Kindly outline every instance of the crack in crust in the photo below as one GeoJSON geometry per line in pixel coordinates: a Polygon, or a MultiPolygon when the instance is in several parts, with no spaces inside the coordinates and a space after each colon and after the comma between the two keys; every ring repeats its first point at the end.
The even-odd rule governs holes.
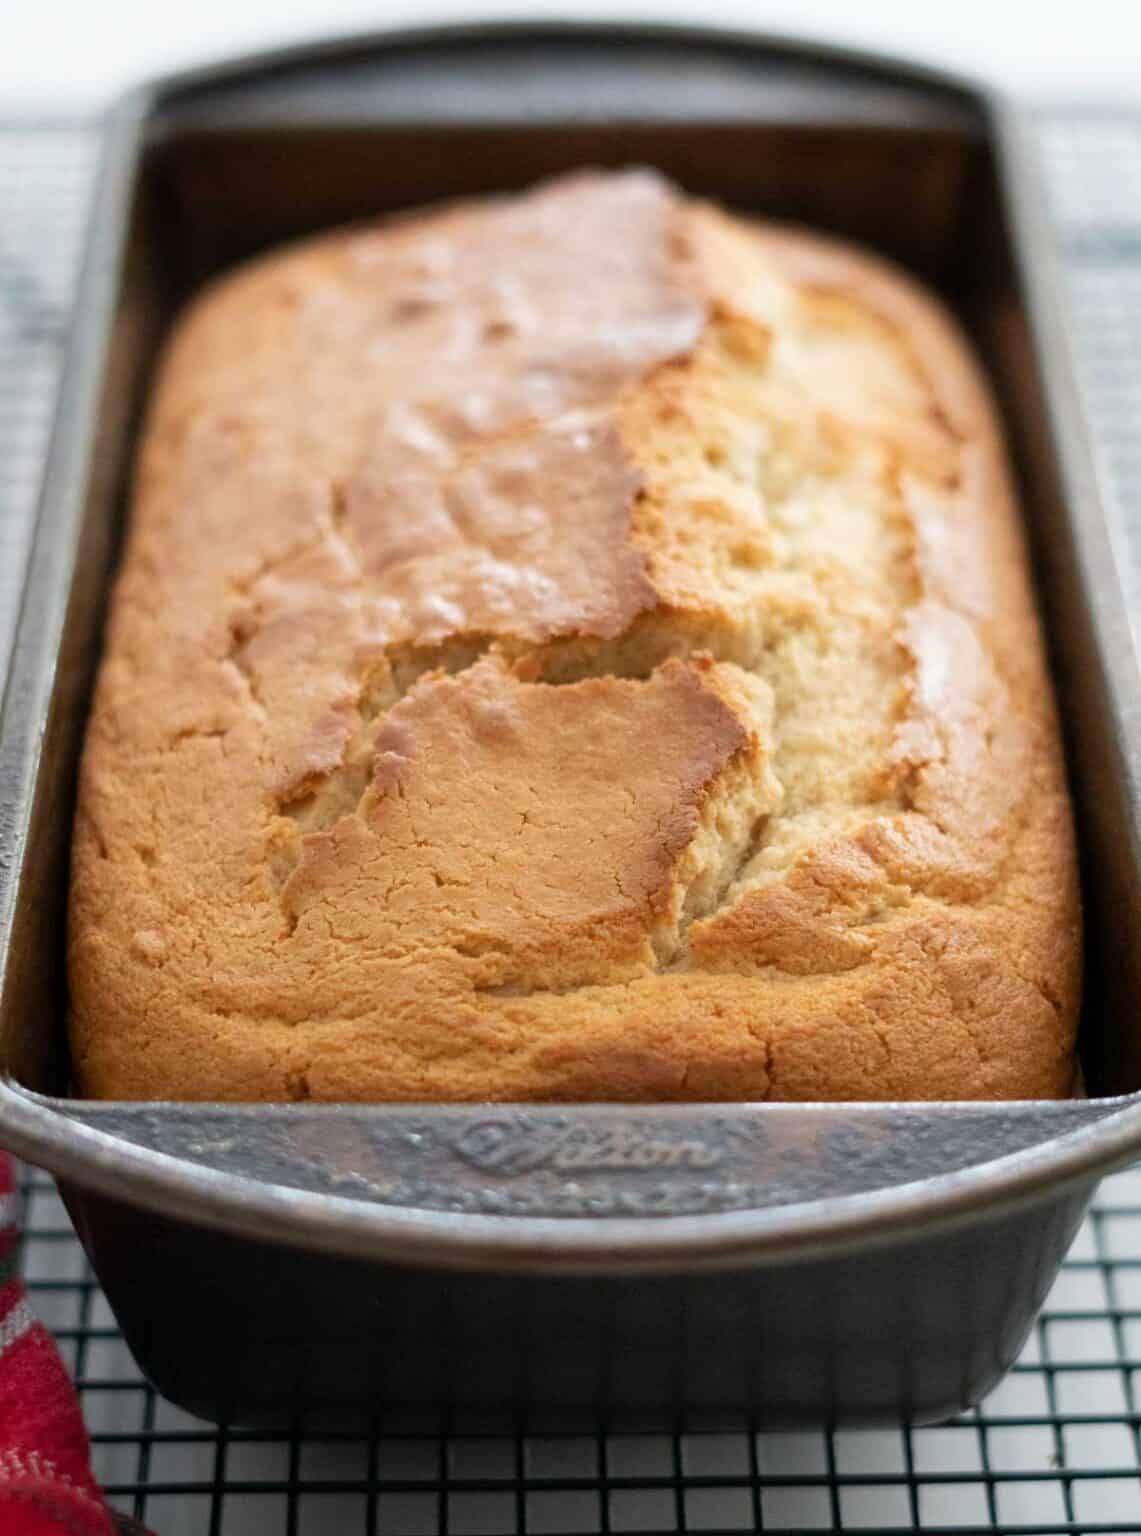
{"type": "MultiPolygon", "coordinates": [[[[888,730],[907,699],[906,654],[893,635],[921,590],[909,519],[901,501],[899,451],[874,440],[869,444],[826,415],[809,431],[782,437],[778,406],[772,441],[758,440],[756,406],[767,394],[782,400],[765,328],[753,317],[732,314],[720,306],[688,356],[657,365],[620,410],[624,443],[633,444],[640,485],[629,512],[630,534],[644,555],[657,598],[654,608],[636,613],[615,636],[569,631],[536,643],[532,633],[456,633],[441,641],[396,641],[368,657],[355,701],[362,721],[345,743],[341,767],[281,794],[278,805],[308,836],[327,830],[345,815],[360,816],[371,782],[376,741],[390,712],[415,689],[439,677],[463,674],[492,656],[522,681],[573,685],[588,678],[649,679],[666,660],[706,656],[749,673],[766,686],[765,752],[773,759],[772,792],[752,813],[746,835],[737,835],[714,900],[693,911],[683,891],[684,919],[668,939],[652,941],[657,966],[664,969],[690,963],[684,940],[691,924],[737,903],[745,875],[764,852],[781,846],[769,836],[783,782],[788,784],[787,827],[813,791],[796,780],[797,734],[836,703],[836,695],[805,699],[803,649],[825,650],[832,665],[846,663],[849,591],[820,582],[817,567],[833,580],[853,573],[826,550],[827,542],[874,534],[877,549],[860,548],[863,609],[849,626],[852,645],[880,644],[868,679],[891,708],[879,730],[888,730]],[[711,610],[681,601],[670,604],[669,533],[685,532],[687,519],[708,541],[708,556],[731,585],[731,601],[711,610]],[[790,487],[775,483],[781,450],[818,462],[819,484],[812,512],[819,547],[806,560],[797,537],[805,518],[803,480],[790,487]],[[686,427],[702,480],[698,494],[683,477],[695,471],[675,463],[678,426],[686,427]],[[725,532],[711,540],[702,525],[720,521],[725,532]],[[887,644],[873,631],[878,621],[887,644]]],[[[911,765],[904,763],[886,792],[875,774],[851,783],[846,819],[908,808],[911,765]]],[[[298,839],[276,864],[279,889],[303,855],[298,839]]]]}

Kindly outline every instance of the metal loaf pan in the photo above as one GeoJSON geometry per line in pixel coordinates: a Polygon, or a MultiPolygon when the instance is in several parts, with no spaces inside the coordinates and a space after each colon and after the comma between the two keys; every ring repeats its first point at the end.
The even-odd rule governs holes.
{"type": "Polygon", "coordinates": [[[1136,769],[1141,760],[1137,667],[1070,369],[1043,208],[1019,124],[1002,103],[958,81],[841,52],[701,31],[473,28],[364,40],[271,56],[176,79],[134,95],[113,114],[3,720],[0,774],[1,1137],[20,1154],[56,1172],[100,1279],[142,1367],[164,1394],[207,1417],[273,1422],[316,1408],[340,1416],[514,1410],[533,1423],[578,1412],[618,1421],[743,1408],[770,1419],[935,1419],[978,1399],[1016,1355],[1099,1175],[1141,1150],[1141,926],[1136,769]],[[68,1100],[62,938],[75,769],[138,415],[157,343],[186,294],[213,273],[274,242],[336,222],[447,196],[515,186],[568,166],[652,162],[697,194],[843,233],[887,252],[946,295],[990,367],[1014,448],[1064,721],[1082,841],[1090,964],[1082,1029],[1089,1099],[1047,1104],[607,1107],[408,1107],[119,1105],[68,1100]]]}

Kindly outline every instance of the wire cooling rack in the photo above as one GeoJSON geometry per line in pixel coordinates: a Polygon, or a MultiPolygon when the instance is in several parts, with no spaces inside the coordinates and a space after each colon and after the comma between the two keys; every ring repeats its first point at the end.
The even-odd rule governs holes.
{"type": "MultiPolygon", "coordinates": [[[[309,1422],[290,1434],[214,1429],[164,1403],[142,1380],[89,1269],[51,1182],[43,1174],[26,1173],[24,1269],[33,1306],[55,1334],[77,1381],[92,1438],[95,1469],[116,1507],[144,1519],[159,1536],[504,1536],[508,1533],[811,1531],[1004,1533],[1008,1536],[1141,1532],[1141,1174],[1140,1170],[1105,1182],[1019,1362],[981,1408],[943,1426],[913,1430],[757,1432],[746,1422],[673,1434],[545,1436],[405,1433],[389,1424],[347,1434],[309,1422]]],[[[4,667],[57,380],[96,147],[95,132],[73,123],[0,123],[0,673],[4,667]]],[[[1141,116],[1071,109],[1041,118],[1042,141],[1069,283],[1086,397],[1118,493],[1128,588],[1141,617],[1141,116]]]]}

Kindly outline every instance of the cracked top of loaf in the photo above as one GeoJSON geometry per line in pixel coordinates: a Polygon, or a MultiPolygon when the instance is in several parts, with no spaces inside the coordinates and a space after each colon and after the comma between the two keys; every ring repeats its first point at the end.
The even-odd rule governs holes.
{"type": "Polygon", "coordinates": [[[175,329],[151,411],[80,777],[69,944],[74,1068],[81,1092],[123,1098],[389,1100],[723,1100],[1044,1097],[1070,1091],[1081,958],[1071,813],[1025,558],[995,414],[960,335],[933,300],[874,258],[814,235],[737,220],[635,171],[567,176],[522,196],[461,205],[331,234],[265,257],[207,290],[175,329]]]}

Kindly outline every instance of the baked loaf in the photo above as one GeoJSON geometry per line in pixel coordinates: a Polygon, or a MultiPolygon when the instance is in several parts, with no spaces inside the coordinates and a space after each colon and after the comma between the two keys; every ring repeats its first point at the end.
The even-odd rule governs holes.
{"type": "Polygon", "coordinates": [[[1071,1088],[1080,945],[1075,858],[1063,760],[995,412],[958,332],[933,301],[877,259],[811,234],[737,221],[641,172],[572,175],[531,192],[330,234],[256,261],[199,297],[170,343],[140,455],[131,527],[82,763],[69,947],[74,1061],[80,1091],[101,1097],[260,1100],[686,1100],[982,1098],[1064,1095],[1071,1088]]]}

